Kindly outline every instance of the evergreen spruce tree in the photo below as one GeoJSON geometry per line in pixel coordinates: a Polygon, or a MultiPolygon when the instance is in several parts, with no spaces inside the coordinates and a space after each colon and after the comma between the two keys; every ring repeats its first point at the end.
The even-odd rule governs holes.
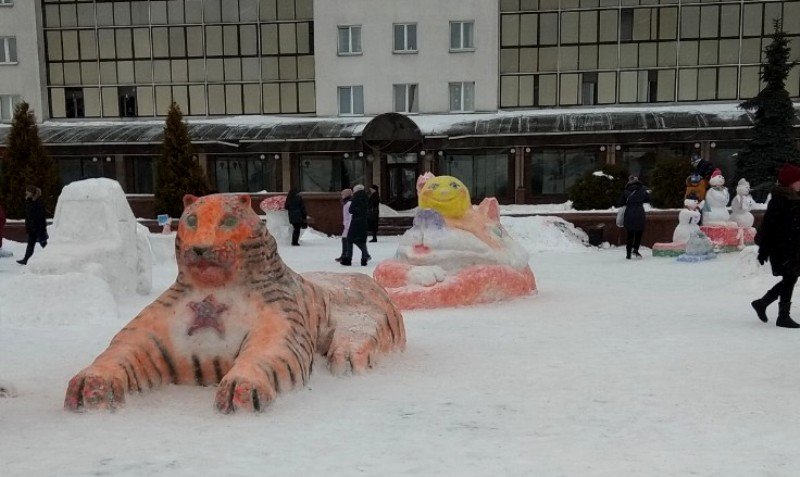
{"type": "Polygon", "coordinates": [[[193,158],[192,146],[186,125],[179,107],[176,103],[172,103],[166,119],[161,156],[157,160],[155,194],[155,211],[160,214],[165,213],[172,217],[180,217],[183,210],[183,204],[182,199],[185,194],[192,194],[198,196],[208,194],[210,190],[206,176],[199,164],[193,158]]]}
{"type": "Polygon", "coordinates": [[[40,140],[35,116],[26,102],[20,102],[15,107],[11,130],[6,140],[6,147],[2,159],[2,172],[0,176],[0,197],[8,218],[22,219],[25,215],[25,189],[28,184],[42,189],[42,199],[46,211],[52,215],[61,187],[55,162],[47,154],[40,140]]]}
{"type": "Polygon", "coordinates": [[[752,132],[752,138],[738,155],[737,164],[737,178],[746,178],[754,187],[754,195],[763,200],[771,186],[775,183],[778,169],[786,162],[800,164],[800,151],[797,147],[793,135],[792,124],[795,113],[789,94],[785,88],[785,82],[790,70],[796,64],[788,62],[790,53],[789,42],[778,20],[774,22],[775,30],[771,37],[772,41],[765,50],[766,62],[762,64],[761,79],[766,84],[756,97],[739,104],[741,109],[755,111],[755,122],[752,132]]]}

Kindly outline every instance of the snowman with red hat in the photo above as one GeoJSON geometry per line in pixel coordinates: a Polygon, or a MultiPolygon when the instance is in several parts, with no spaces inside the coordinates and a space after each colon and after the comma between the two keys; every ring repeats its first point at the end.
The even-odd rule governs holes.
{"type": "Polygon", "coordinates": [[[728,226],[730,221],[730,215],[727,208],[730,198],[729,192],[725,186],[725,179],[719,168],[714,170],[709,181],[711,188],[706,192],[705,203],[703,213],[703,224],[706,226],[728,226]]]}

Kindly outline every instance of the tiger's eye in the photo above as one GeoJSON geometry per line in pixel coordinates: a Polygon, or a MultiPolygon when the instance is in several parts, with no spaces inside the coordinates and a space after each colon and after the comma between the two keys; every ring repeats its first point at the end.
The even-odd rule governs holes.
{"type": "Polygon", "coordinates": [[[222,222],[222,226],[227,227],[235,227],[238,223],[238,221],[236,217],[232,216],[228,216],[224,218],[222,222]]]}
{"type": "Polygon", "coordinates": [[[189,227],[194,228],[198,225],[197,224],[198,220],[196,215],[194,214],[190,214],[186,219],[186,223],[189,227]]]}
{"type": "Polygon", "coordinates": [[[451,182],[450,185],[453,189],[458,189],[459,187],[459,185],[455,182],[451,182]]]}

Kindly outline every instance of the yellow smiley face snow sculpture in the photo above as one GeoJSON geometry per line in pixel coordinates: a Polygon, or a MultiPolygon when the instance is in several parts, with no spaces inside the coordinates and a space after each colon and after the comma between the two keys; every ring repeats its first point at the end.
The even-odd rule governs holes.
{"type": "Polygon", "coordinates": [[[451,176],[439,176],[428,179],[422,189],[419,195],[419,207],[425,209],[431,209],[438,212],[443,216],[449,218],[461,218],[471,207],[471,201],[468,189],[459,179],[451,176]]]}

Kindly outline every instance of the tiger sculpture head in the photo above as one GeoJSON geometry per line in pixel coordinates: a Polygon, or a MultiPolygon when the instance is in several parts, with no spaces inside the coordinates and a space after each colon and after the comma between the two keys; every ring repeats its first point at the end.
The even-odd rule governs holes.
{"type": "Polygon", "coordinates": [[[198,198],[192,195],[186,195],[183,200],[185,208],[179,223],[176,240],[176,255],[179,271],[187,281],[202,287],[215,287],[243,279],[243,273],[253,262],[246,254],[250,243],[262,243],[266,237],[268,250],[274,251],[276,247],[275,241],[267,231],[264,224],[252,209],[250,196],[246,194],[236,195],[217,194],[198,198]]]}

